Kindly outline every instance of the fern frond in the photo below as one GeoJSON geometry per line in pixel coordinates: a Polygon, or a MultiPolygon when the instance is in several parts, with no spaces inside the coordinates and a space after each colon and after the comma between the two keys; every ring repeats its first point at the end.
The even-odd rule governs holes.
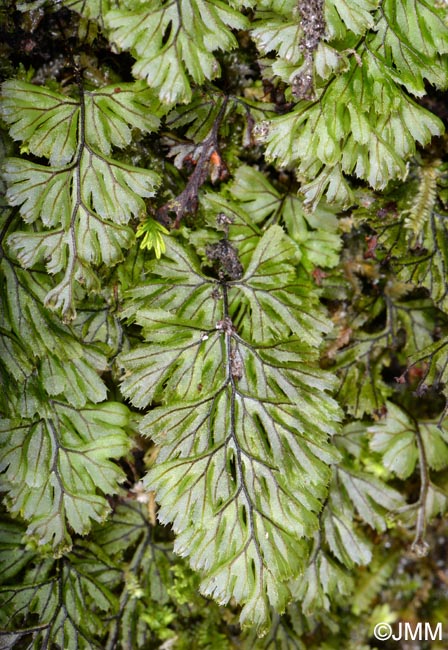
{"type": "MultiPolygon", "coordinates": [[[[411,100],[402,87],[420,97],[424,92],[424,78],[443,88],[448,85],[446,58],[448,51],[448,31],[444,24],[446,10],[419,0],[416,4],[402,0],[396,13],[394,2],[383,3],[376,13],[371,13],[379,3],[358,3],[350,9],[344,2],[326,4],[331,33],[342,37],[344,30],[334,17],[340,13],[353,31],[360,35],[368,28],[372,28],[349,53],[336,48],[334,55],[340,62],[331,64],[334,73],[316,84],[315,97],[305,96],[289,114],[270,120],[266,141],[268,158],[282,166],[295,166],[303,183],[302,191],[308,204],[315,206],[324,193],[330,201],[337,201],[346,206],[354,201],[345,177],[351,174],[365,180],[374,188],[384,188],[391,179],[407,175],[404,161],[414,153],[416,141],[425,146],[433,136],[443,133],[443,125],[431,114],[411,100]],[[359,8],[362,18],[358,23],[354,15],[359,8]],[[403,17],[411,14],[413,18],[408,21],[403,17]],[[434,29],[434,37],[425,38],[434,29]]],[[[281,68],[278,63],[272,68],[290,84],[303,72],[300,68],[281,68]]],[[[283,43],[279,57],[280,63],[287,44],[283,43]]]]}
{"type": "Polygon", "coordinates": [[[2,480],[2,491],[7,492],[6,499],[9,511],[20,515],[29,522],[27,534],[33,537],[41,544],[51,544],[59,554],[67,551],[71,544],[71,531],[83,535],[89,530],[92,521],[103,521],[111,509],[104,495],[116,493],[118,483],[124,480],[123,472],[109,460],[125,455],[129,448],[129,439],[124,432],[129,416],[126,405],[111,402],[98,405],[88,405],[78,410],[63,401],[51,400],[48,404],[36,402],[36,414],[21,419],[6,419],[1,423],[2,440],[0,452],[0,468],[7,471],[2,480]]]}
{"type": "Polygon", "coordinates": [[[312,294],[304,295],[288,262],[290,249],[279,226],[272,226],[260,240],[241,279],[215,280],[203,274],[194,258],[173,241],[168,241],[166,257],[152,269],[158,278],[132,291],[137,303],[131,301],[126,313],[142,326],[147,343],[120,357],[126,371],[121,390],[139,407],[155,402],[169,403],[152,409],[143,419],[141,430],[160,446],[157,465],[151,469],[145,484],[155,490],[161,506],[159,517],[164,522],[171,521],[177,534],[175,550],[190,557],[191,565],[202,572],[202,591],[225,603],[232,597],[243,603],[242,621],[252,621],[261,629],[267,624],[270,604],[281,611],[289,598],[288,580],[302,569],[306,545],[302,538],[310,536],[318,526],[317,516],[329,476],[328,464],[337,458],[326,440],[339,416],[333,402],[325,393],[332,385],[330,377],[316,368],[314,350],[327,326],[325,319],[308,316],[312,294]],[[231,317],[243,305],[247,305],[246,327],[237,331],[231,317]],[[309,387],[320,387],[319,400],[309,387]],[[226,533],[232,529],[230,544],[226,533]]]}
{"type": "Polygon", "coordinates": [[[132,70],[136,77],[146,79],[149,85],[155,89],[164,103],[171,104],[190,101],[192,96],[190,77],[196,84],[200,84],[219,75],[220,69],[218,62],[212,53],[218,50],[229,50],[236,46],[236,40],[230,29],[244,29],[248,23],[243,15],[217,0],[187,0],[187,2],[125,2],[120,8],[107,13],[105,19],[112,40],[124,49],[130,50],[137,60],[132,70]]]}
{"type": "Polygon", "coordinates": [[[155,172],[130,166],[110,157],[112,146],[125,147],[131,139],[131,128],[138,127],[144,132],[158,128],[157,103],[143,83],[123,84],[85,92],[81,88],[79,98],[73,98],[25,82],[11,81],[3,83],[2,118],[9,124],[12,137],[23,141],[33,155],[50,157],[50,167],[23,159],[11,158],[6,160],[3,170],[8,186],[7,199],[11,205],[18,206],[26,223],[42,222],[44,230],[37,233],[30,229],[12,234],[9,241],[23,266],[29,268],[44,262],[49,274],[58,274],[58,284],[47,294],[46,304],[60,311],[66,320],[75,317],[74,283],[80,283],[91,289],[97,286],[98,281],[92,267],[104,263],[112,265],[122,259],[122,249],[131,246],[134,231],[127,225],[131,217],[145,212],[144,197],[151,197],[159,180],[155,172]]]}
{"type": "Polygon", "coordinates": [[[436,159],[427,164],[420,167],[418,171],[418,190],[412,201],[411,205],[404,220],[404,226],[411,231],[410,240],[410,245],[413,249],[418,245],[422,245],[424,226],[431,216],[432,212],[435,208],[438,190],[438,183],[441,173],[440,171],[441,161],[436,159]]]}

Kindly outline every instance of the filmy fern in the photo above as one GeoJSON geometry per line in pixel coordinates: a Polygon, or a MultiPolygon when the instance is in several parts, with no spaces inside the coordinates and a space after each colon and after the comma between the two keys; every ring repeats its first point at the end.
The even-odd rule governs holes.
{"type": "MultiPolygon", "coordinates": [[[[325,2],[330,44],[335,37],[335,48],[321,43],[322,52],[317,52],[314,63],[314,97],[306,96],[289,114],[271,120],[268,127],[266,155],[281,165],[297,164],[299,173],[306,182],[302,188],[307,202],[315,205],[324,192],[330,200],[336,200],[348,205],[354,200],[345,176],[351,174],[366,180],[375,188],[384,188],[390,178],[406,176],[405,159],[415,152],[415,142],[426,145],[432,136],[442,133],[441,123],[409,97],[406,91],[417,96],[424,94],[424,78],[443,88],[448,84],[447,71],[448,33],[444,23],[446,8],[420,1],[360,2],[349,8],[346,2],[325,2]],[[352,31],[352,38],[339,41],[347,27],[352,31]]],[[[302,69],[306,40],[293,56],[284,46],[276,46],[275,37],[265,29],[261,49],[277,49],[279,57],[272,69],[290,83],[311,73],[302,69]]],[[[281,11],[300,23],[300,15],[294,13],[295,3],[283,4],[281,11]]],[[[277,10],[277,3],[267,3],[277,10]]]]}
{"type": "Polygon", "coordinates": [[[22,159],[9,159],[4,171],[9,186],[7,198],[11,205],[19,205],[25,223],[32,224],[38,220],[47,230],[37,233],[30,230],[14,234],[9,242],[25,269],[44,260],[49,274],[63,273],[62,278],[46,296],[45,303],[61,311],[65,319],[74,316],[74,281],[81,282],[89,291],[99,286],[91,265],[106,264],[110,266],[122,259],[122,249],[132,245],[133,232],[127,225],[132,215],[137,216],[146,209],[142,198],[152,196],[158,179],[154,172],[133,167],[110,157],[112,146],[124,147],[131,141],[131,127],[138,126],[143,132],[158,128],[157,107],[149,90],[139,83],[105,87],[91,92],[80,89],[80,95],[74,98],[23,82],[11,81],[3,85],[2,117],[10,126],[11,137],[24,141],[28,151],[36,156],[49,158],[50,167],[22,159]]]}
{"type": "Polygon", "coordinates": [[[6,0],[0,12],[2,39],[0,226],[0,460],[3,522],[0,538],[0,646],[13,649],[81,650],[267,648],[324,650],[369,648],[377,621],[447,619],[442,598],[446,527],[448,454],[447,175],[442,93],[448,86],[448,11],[446,3],[426,0],[54,0],[6,0]]]}
{"type": "Polygon", "coordinates": [[[106,25],[109,29],[111,40],[123,48],[130,49],[138,59],[132,70],[136,76],[147,80],[150,86],[156,88],[161,99],[168,104],[190,101],[191,97],[189,75],[198,84],[217,76],[220,71],[219,65],[212,53],[217,49],[226,50],[236,47],[236,39],[231,29],[241,29],[247,26],[247,20],[242,14],[223,3],[215,0],[190,0],[186,2],[151,2],[143,3],[131,1],[122,3],[119,9],[108,12],[105,19],[106,25]]]}
{"type": "MultiPolygon", "coordinates": [[[[132,293],[137,302],[126,310],[143,328],[148,345],[140,346],[120,358],[127,374],[121,388],[137,407],[161,401],[143,420],[141,430],[151,436],[160,447],[156,465],[146,478],[148,489],[155,489],[161,500],[160,520],[173,522],[178,553],[190,555],[193,567],[203,570],[202,590],[225,603],[232,596],[246,604],[241,616],[263,626],[269,615],[269,603],[280,610],[288,600],[287,581],[299,572],[305,548],[300,539],[311,535],[318,527],[317,516],[329,476],[327,465],[337,457],[326,441],[337,417],[337,406],[325,393],[333,384],[316,366],[314,348],[328,325],[299,282],[290,263],[291,249],[279,227],[274,225],[261,237],[244,274],[226,271],[224,253],[220,258],[221,281],[203,275],[189,252],[170,242],[164,260],[153,267],[158,278],[135,288],[132,293]],[[244,327],[236,328],[233,321],[242,309],[247,313],[244,327]],[[310,389],[311,385],[322,390],[318,398],[310,389]],[[228,530],[233,534],[229,545],[228,530]]],[[[229,249],[231,244],[224,239],[214,245],[229,249]]]]}

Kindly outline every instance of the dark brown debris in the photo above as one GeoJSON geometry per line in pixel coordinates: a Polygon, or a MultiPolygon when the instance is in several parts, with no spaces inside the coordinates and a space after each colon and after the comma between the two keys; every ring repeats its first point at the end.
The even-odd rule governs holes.
{"type": "Polygon", "coordinates": [[[218,262],[220,270],[232,280],[237,280],[241,278],[243,274],[243,267],[239,259],[237,250],[235,248],[227,239],[223,239],[214,244],[210,244],[206,246],[206,254],[209,260],[218,262]]]}
{"type": "Polygon", "coordinates": [[[313,70],[313,55],[325,33],[324,6],[324,0],[299,0],[298,6],[303,34],[300,44],[300,48],[304,55],[304,64],[299,74],[297,74],[292,83],[292,94],[296,100],[305,99],[310,100],[314,98],[313,70]]]}

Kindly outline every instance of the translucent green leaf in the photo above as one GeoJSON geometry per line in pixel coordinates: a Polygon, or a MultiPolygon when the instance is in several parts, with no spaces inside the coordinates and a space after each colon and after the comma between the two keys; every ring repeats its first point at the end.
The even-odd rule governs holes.
{"type": "Polygon", "coordinates": [[[69,162],[73,157],[77,148],[77,134],[80,109],[79,101],[68,96],[52,91],[47,88],[33,85],[23,81],[11,81],[6,82],[2,85],[1,116],[10,127],[10,134],[13,139],[25,142],[29,148],[30,152],[38,156],[49,158],[51,165],[63,165],[69,162]]]}
{"type": "Polygon", "coordinates": [[[12,137],[23,139],[33,154],[50,157],[50,167],[22,159],[8,158],[4,166],[4,175],[8,184],[7,199],[11,205],[20,207],[24,220],[29,223],[41,222],[49,230],[17,232],[10,237],[10,244],[24,267],[32,267],[44,261],[50,274],[62,273],[55,288],[46,296],[46,304],[62,312],[66,319],[74,316],[74,293],[75,281],[93,289],[98,282],[90,266],[115,264],[122,259],[122,249],[130,246],[133,240],[133,232],[127,225],[132,216],[139,216],[146,211],[144,198],[153,196],[158,177],[154,172],[119,162],[109,156],[112,146],[124,147],[130,143],[132,127],[151,132],[158,127],[161,111],[151,92],[143,82],[125,83],[118,86],[107,86],[94,91],[80,91],[80,98],[74,99],[25,82],[6,82],[3,86],[2,116],[10,125],[12,137]]]}
{"type": "MultiPolygon", "coordinates": [[[[329,331],[330,327],[317,301],[317,296],[308,280],[297,278],[295,270],[290,261],[295,255],[295,246],[285,238],[281,227],[273,226],[266,232],[251,256],[251,261],[243,278],[232,283],[233,290],[229,296],[229,308],[232,314],[242,303],[250,311],[251,317],[242,320],[243,333],[254,340],[265,341],[279,336],[284,337],[292,333],[303,338],[305,342],[316,345],[320,342],[322,333],[329,331]]],[[[182,247],[170,240],[167,244],[168,259],[158,263],[154,271],[161,279],[133,292],[134,296],[152,297],[154,308],[164,308],[177,309],[178,318],[197,318],[198,304],[210,297],[214,288],[219,289],[218,285],[200,272],[197,261],[182,247]],[[170,276],[177,279],[175,285],[165,279],[170,276]]],[[[212,310],[207,314],[203,329],[214,329],[219,318],[215,308],[217,304],[213,303],[212,310]]]]}
{"type": "Polygon", "coordinates": [[[230,189],[232,195],[238,199],[245,210],[256,223],[268,219],[270,223],[284,223],[291,238],[298,244],[298,248],[302,256],[302,263],[308,269],[313,265],[327,267],[336,265],[339,258],[340,240],[336,233],[337,227],[337,220],[334,213],[323,205],[319,206],[313,214],[304,209],[303,202],[292,193],[283,194],[276,190],[263,174],[255,169],[247,166],[238,167],[235,176],[235,180],[230,189]]]}
{"type": "Polygon", "coordinates": [[[348,30],[358,35],[362,35],[369,28],[373,27],[374,23],[374,17],[372,13],[377,7],[380,1],[376,0],[357,0],[348,2],[347,0],[327,0],[325,3],[325,18],[328,32],[330,39],[335,38],[343,38],[346,34],[348,30]]]}
{"type": "Polygon", "coordinates": [[[439,426],[437,422],[413,420],[401,409],[392,403],[388,403],[388,414],[384,421],[381,421],[369,428],[372,437],[370,443],[371,449],[381,453],[384,465],[400,477],[404,479],[411,475],[419,458],[420,464],[425,463],[431,469],[440,470],[448,465],[448,453],[446,423],[439,426]],[[421,441],[424,458],[419,457],[418,437],[421,441]]]}
{"type": "Polygon", "coordinates": [[[137,77],[145,78],[151,86],[156,89],[162,101],[168,104],[190,101],[192,94],[189,77],[197,83],[216,77],[220,71],[219,65],[212,53],[216,50],[230,50],[236,45],[236,40],[231,31],[232,28],[244,28],[247,24],[244,16],[218,0],[189,0],[180,4],[173,2],[162,2],[126,3],[119,9],[108,12],[106,21],[111,37],[121,48],[130,50],[137,60],[132,70],[137,77]]]}
{"type": "Polygon", "coordinates": [[[84,406],[87,401],[95,403],[105,401],[107,394],[106,387],[95,370],[88,362],[81,358],[70,358],[69,365],[65,359],[63,361],[54,356],[49,355],[42,362],[40,370],[40,378],[47,393],[52,396],[65,395],[70,404],[78,407],[84,406]]]}
{"type": "MultiPolygon", "coordinates": [[[[0,279],[2,288],[0,325],[3,336],[0,343],[3,349],[2,362],[12,377],[23,386],[23,397],[29,393],[29,383],[33,375],[38,377],[42,387],[49,395],[63,397],[71,404],[78,407],[84,406],[88,402],[98,402],[106,399],[106,388],[100,375],[106,368],[107,360],[103,351],[88,342],[79,342],[73,329],[61,323],[57,317],[43,306],[42,301],[52,285],[43,274],[30,274],[22,269],[5,255],[0,264],[0,279]]],[[[23,412],[25,404],[20,404],[20,388],[15,393],[16,406],[5,408],[4,412],[13,415],[18,411],[24,416],[28,415],[32,417],[34,413],[31,399],[23,412]]],[[[7,390],[5,394],[12,397],[11,391],[7,390]]]]}
{"type": "Polygon", "coordinates": [[[136,647],[149,646],[157,639],[166,640],[182,632],[177,625],[179,616],[186,617],[193,622],[196,631],[199,619],[207,617],[202,610],[205,606],[212,622],[215,615],[212,603],[206,601],[197,592],[198,578],[185,563],[172,553],[172,542],[164,539],[166,535],[162,528],[151,524],[149,520],[148,504],[149,494],[139,482],[130,492],[137,496],[137,501],[131,498],[123,499],[109,520],[93,532],[95,541],[108,557],[118,560],[126,568],[121,585],[120,609],[109,625],[109,633],[105,647],[110,650],[116,647],[125,648],[129,643],[136,647]]]}
{"type": "Polygon", "coordinates": [[[433,484],[430,484],[426,495],[425,506],[425,514],[428,521],[431,521],[433,518],[446,513],[448,506],[448,498],[446,490],[439,487],[433,484]]]}
{"type": "Polygon", "coordinates": [[[321,79],[327,79],[335,72],[336,72],[340,65],[341,58],[338,52],[334,49],[326,44],[327,43],[320,42],[315,54],[314,61],[315,70],[321,79]]]}
{"type": "Polygon", "coordinates": [[[341,433],[337,435],[336,442],[344,457],[342,461],[333,468],[333,476],[324,510],[321,516],[325,541],[335,557],[349,569],[358,564],[369,564],[371,557],[371,542],[358,524],[359,519],[378,531],[384,531],[388,526],[388,519],[403,507],[405,500],[402,494],[391,488],[377,473],[373,473],[368,455],[366,436],[367,428],[357,421],[347,425],[341,433]]]}
{"type": "Polygon", "coordinates": [[[186,137],[196,143],[203,141],[210,133],[222,107],[223,98],[212,94],[210,96],[196,90],[193,94],[190,102],[186,105],[176,105],[168,115],[166,120],[167,126],[171,129],[178,129],[187,125],[186,137]]]}
{"type": "Polygon", "coordinates": [[[379,412],[392,391],[384,381],[381,374],[386,352],[388,339],[385,333],[382,338],[379,334],[370,335],[357,331],[357,338],[341,349],[336,356],[336,363],[333,369],[338,371],[341,382],[337,393],[339,401],[346,406],[348,412],[357,418],[361,417],[366,413],[379,412]]]}
{"type": "Polygon", "coordinates": [[[30,523],[26,533],[37,538],[40,544],[51,543],[56,550],[66,549],[71,543],[71,530],[79,534],[84,534],[89,530],[91,520],[102,521],[111,509],[106,499],[100,494],[112,494],[118,490],[118,484],[124,477],[120,469],[108,459],[121,457],[129,448],[129,442],[123,428],[128,423],[128,410],[124,405],[111,402],[76,410],[69,405],[61,402],[52,401],[47,405],[42,405],[39,416],[29,420],[5,420],[2,425],[3,436],[1,458],[1,468],[8,471],[3,478],[3,490],[8,492],[7,502],[10,512],[19,514],[30,523]]]}
{"type": "Polygon", "coordinates": [[[110,155],[113,147],[123,148],[131,143],[132,135],[132,127],[144,132],[152,132],[158,129],[160,122],[159,117],[163,111],[154,95],[143,81],[138,81],[131,83],[120,83],[98,89],[94,91],[84,91],[85,115],[85,137],[87,142],[104,155],[110,155]]]}
{"type": "MultiPolygon", "coordinates": [[[[160,446],[158,460],[145,481],[149,489],[154,489],[161,505],[159,516],[162,522],[171,521],[176,534],[175,551],[188,556],[193,567],[202,572],[202,591],[223,603],[233,597],[244,604],[241,621],[252,621],[261,629],[266,625],[271,606],[281,611],[289,596],[288,580],[303,569],[304,537],[310,536],[318,526],[317,516],[329,476],[329,466],[337,456],[326,440],[338,412],[326,392],[331,386],[328,375],[316,367],[311,346],[319,344],[318,331],[301,339],[294,335],[296,327],[301,331],[301,314],[297,311],[297,326],[289,309],[289,321],[283,319],[283,300],[293,306],[296,281],[288,263],[290,252],[279,227],[271,227],[260,240],[241,280],[220,282],[203,274],[194,258],[170,238],[165,258],[152,268],[158,277],[133,290],[127,314],[142,326],[146,343],[119,358],[126,371],[122,385],[123,392],[138,407],[159,401],[167,405],[154,407],[144,418],[140,429],[160,446]],[[244,305],[248,295],[246,321],[261,319],[261,332],[253,325],[236,328],[230,316],[240,303],[244,305]],[[271,291],[278,306],[271,309],[264,294],[271,291]],[[228,529],[233,531],[229,544],[228,529]]],[[[303,295],[303,304],[310,300],[303,295]]]]}
{"type": "Polygon", "coordinates": [[[19,574],[22,570],[35,555],[33,551],[26,549],[22,540],[25,532],[23,526],[15,522],[9,521],[5,517],[2,523],[2,533],[0,541],[0,584],[8,583],[13,578],[19,574]]]}
{"type": "Polygon", "coordinates": [[[304,612],[310,614],[316,610],[329,610],[331,600],[337,592],[340,596],[346,596],[351,593],[353,585],[353,581],[347,572],[335,561],[326,554],[322,549],[318,549],[312,556],[309,564],[305,572],[293,587],[293,594],[295,599],[301,601],[304,612]]]}
{"type": "MultiPolygon", "coordinates": [[[[249,306],[251,316],[247,324],[248,335],[252,340],[265,341],[274,336],[285,336],[290,331],[312,345],[317,345],[322,333],[326,333],[330,330],[315,301],[311,310],[308,306],[312,293],[306,281],[297,281],[292,267],[288,263],[295,253],[294,246],[285,240],[282,229],[273,225],[263,236],[255,250],[241,283],[235,282],[235,288],[243,295],[249,306]]],[[[232,310],[232,299],[229,304],[232,310]]]]}
{"type": "Polygon", "coordinates": [[[111,0],[62,0],[63,4],[68,8],[79,13],[86,18],[90,20],[103,21],[105,13],[110,9],[111,0]]]}
{"type": "Polygon", "coordinates": [[[259,11],[258,15],[260,19],[259,26],[255,22],[255,27],[251,33],[258,47],[264,54],[275,50],[280,57],[290,62],[296,63],[304,56],[300,45],[302,36],[302,31],[300,23],[300,17],[297,11],[292,11],[296,8],[294,3],[288,2],[283,4],[282,8],[280,12],[276,6],[273,12],[259,11]]]}
{"type": "Polygon", "coordinates": [[[273,623],[269,631],[265,636],[261,637],[253,630],[243,631],[243,640],[249,647],[255,650],[267,650],[273,647],[279,650],[305,650],[305,646],[301,639],[303,635],[303,619],[300,605],[292,602],[287,608],[284,616],[276,615],[273,616],[273,623]]]}
{"type": "Polygon", "coordinates": [[[379,48],[382,55],[387,62],[391,74],[399,83],[403,83],[409,91],[418,96],[425,95],[424,79],[437,86],[445,88],[448,84],[448,58],[444,55],[448,54],[448,31],[446,27],[446,8],[420,0],[388,0],[382,4],[382,17],[376,25],[376,35],[371,42],[374,49],[379,48]]]}
{"type": "Polygon", "coordinates": [[[439,620],[442,586],[440,567],[447,506],[448,430],[442,396],[448,397],[447,324],[447,177],[445,159],[443,132],[441,94],[447,86],[448,13],[446,2],[422,0],[73,0],[7,0],[0,19],[6,37],[1,74],[18,78],[2,85],[0,122],[12,135],[0,134],[0,271],[0,471],[4,502],[0,555],[0,646],[13,650],[120,650],[156,648],[211,650],[368,650],[377,621],[419,619],[423,597],[426,618],[439,620]],[[169,219],[184,191],[193,208],[166,238],[158,219],[169,219]],[[337,434],[341,406],[346,411],[346,426],[337,434]],[[135,412],[130,416],[123,404],[105,399],[129,400],[135,412]],[[131,68],[142,80],[128,84],[131,68]],[[163,188],[153,204],[159,174],[163,188]],[[237,628],[239,614],[249,632],[237,628]],[[14,66],[20,59],[37,67],[14,66]],[[161,135],[155,133],[166,112],[161,135]]]}
{"type": "Polygon", "coordinates": [[[337,468],[336,473],[336,480],[341,483],[348,497],[353,504],[359,515],[362,519],[372,527],[380,531],[386,529],[385,519],[385,515],[389,512],[394,510],[403,504],[402,496],[396,491],[389,487],[373,476],[355,471],[342,465],[337,468]]]}
{"type": "Polygon", "coordinates": [[[428,423],[422,422],[419,426],[422,440],[425,451],[426,460],[430,468],[439,471],[448,466],[448,432],[446,425],[441,427],[436,423],[428,423]]]}
{"type": "MultiPolygon", "coordinates": [[[[443,127],[438,118],[411,101],[398,84],[419,95],[424,94],[424,77],[443,89],[448,83],[446,60],[439,54],[446,51],[446,28],[442,27],[443,9],[430,9],[425,2],[417,2],[417,20],[397,20],[394,12],[395,3],[388,3],[378,23],[354,49],[350,48],[339,53],[339,65],[334,59],[329,72],[323,62],[319,61],[321,81],[314,79],[315,91],[312,99],[302,99],[290,113],[271,119],[265,138],[267,157],[282,166],[296,165],[299,177],[304,183],[302,190],[308,203],[315,207],[323,194],[346,207],[353,200],[344,175],[354,175],[366,181],[374,188],[384,188],[392,178],[404,178],[406,174],[405,160],[416,151],[416,142],[426,145],[434,135],[442,133],[443,127]],[[437,34],[419,49],[412,41],[414,30],[427,34],[431,26],[437,34]]],[[[345,28],[338,19],[340,13],[351,29],[358,34],[375,25],[372,12],[378,2],[343,3],[325,3],[330,28],[339,39],[345,36],[345,28]]],[[[280,71],[281,61],[273,63],[273,69],[290,83],[307,72],[300,68],[280,71]]],[[[282,52],[287,46],[287,40],[282,46],[282,52]]],[[[408,7],[409,15],[416,12],[408,7]]]]}
{"type": "Polygon", "coordinates": [[[329,508],[325,510],[323,518],[323,528],[325,533],[325,537],[329,547],[336,558],[349,568],[352,568],[355,564],[364,565],[369,563],[371,559],[371,554],[370,545],[365,538],[360,535],[354,526],[353,521],[343,514],[329,508]]]}
{"type": "Polygon", "coordinates": [[[22,566],[26,569],[19,583],[7,579],[0,589],[0,595],[2,634],[3,639],[6,630],[11,629],[18,632],[20,638],[29,642],[28,648],[44,647],[48,640],[68,650],[86,650],[103,647],[96,636],[104,616],[114,614],[119,607],[111,589],[110,578],[113,571],[118,578],[119,571],[111,566],[110,560],[104,557],[100,547],[79,544],[76,552],[61,560],[39,558],[34,554],[27,553],[24,545],[18,537],[10,540],[8,545],[3,547],[7,564],[11,565],[19,554],[23,557],[22,566]]]}

